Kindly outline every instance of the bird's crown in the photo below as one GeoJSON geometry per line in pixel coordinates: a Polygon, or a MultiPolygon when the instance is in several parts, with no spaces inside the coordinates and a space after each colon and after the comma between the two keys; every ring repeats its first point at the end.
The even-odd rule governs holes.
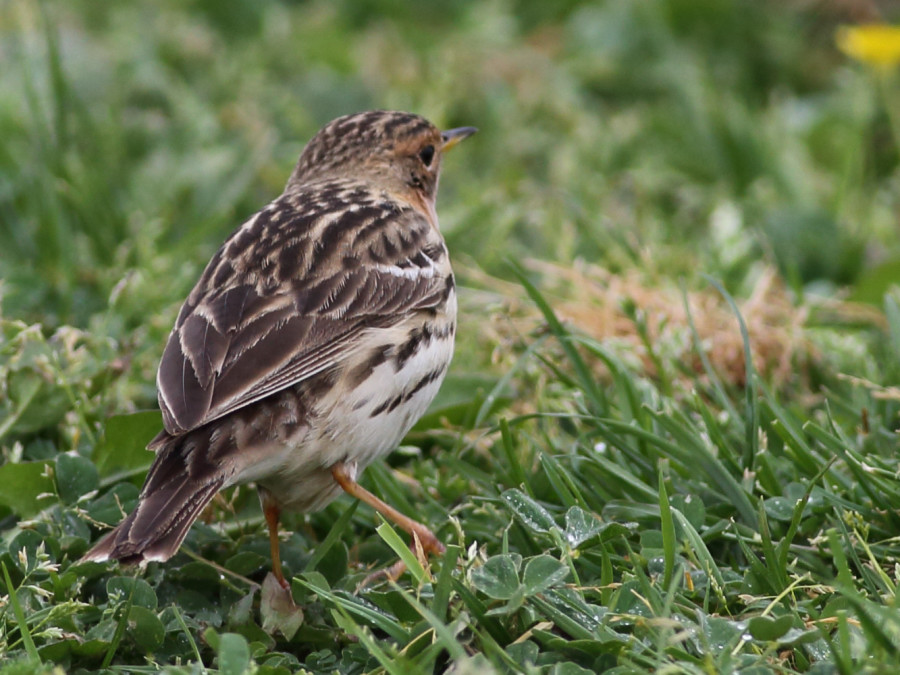
{"type": "Polygon", "coordinates": [[[305,148],[291,178],[291,182],[302,182],[320,177],[327,172],[359,166],[376,157],[392,154],[399,147],[421,138],[424,144],[428,138],[436,145],[440,145],[440,131],[424,117],[411,113],[398,111],[376,110],[342,116],[330,122],[314,135],[305,148]]]}

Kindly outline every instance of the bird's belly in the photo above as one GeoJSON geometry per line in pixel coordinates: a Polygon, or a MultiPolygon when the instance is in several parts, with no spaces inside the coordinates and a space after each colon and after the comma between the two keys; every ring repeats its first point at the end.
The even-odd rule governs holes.
{"type": "Polygon", "coordinates": [[[355,464],[359,473],[370,463],[393,450],[428,407],[439,389],[454,351],[452,330],[445,335],[433,337],[403,359],[389,358],[379,364],[361,381],[352,381],[360,375],[351,363],[336,378],[330,390],[319,398],[310,425],[290,436],[278,454],[278,468],[265,477],[256,479],[288,510],[310,511],[322,508],[341,493],[331,476],[330,468],[340,462],[355,464]]]}
{"type": "Polygon", "coordinates": [[[363,467],[394,449],[414,424],[424,413],[439,390],[451,358],[453,346],[452,339],[442,339],[423,346],[398,369],[396,361],[390,360],[373,369],[372,374],[357,387],[349,391],[336,404],[330,417],[326,435],[333,445],[331,455],[334,461],[340,461],[345,457],[363,467]]]}

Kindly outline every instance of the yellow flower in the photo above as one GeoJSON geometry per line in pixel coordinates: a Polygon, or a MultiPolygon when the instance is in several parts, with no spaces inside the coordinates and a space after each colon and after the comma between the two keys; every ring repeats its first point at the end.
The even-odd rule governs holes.
{"type": "Polygon", "coordinates": [[[874,24],[849,27],[841,27],[838,31],[836,38],[837,45],[845,54],[867,64],[886,67],[897,65],[900,61],[900,26],[881,24],[874,24]]]}

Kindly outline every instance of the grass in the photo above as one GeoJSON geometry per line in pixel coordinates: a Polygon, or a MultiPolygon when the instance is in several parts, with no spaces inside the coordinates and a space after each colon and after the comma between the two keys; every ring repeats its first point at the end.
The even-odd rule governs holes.
{"type": "Polygon", "coordinates": [[[383,673],[878,673],[900,666],[898,429],[900,320],[896,236],[898,149],[886,103],[900,84],[894,75],[849,62],[834,47],[835,27],[849,17],[789,3],[688,1],[548,3],[467,1],[453,4],[186,2],[101,4],[81,2],[0,3],[0,126],[0,565],[0,673],[67,672],[383,673]],[[445,164],[439,211],[461,284],[462,317],[454,369],[432,409],[388,461],[365,472],[366,487],[436,529],[448,552],[392,582],[356,589],[369,572],[406,555],[405,539],[366,507],[342,498],[319,513],[289,518],[282,554],[302,616],[264,600],[269,545],[253,489],[226,492],[193,528],[180,554],[140,572],[76,560],[134,504],[149,458],[142,448],[160,427],[153,384],[159,352],[182,300],[217,244],[244,218],[279,192],[306,138],[333,116],[370,106],[415,109],[444,126],[477,125],[481,133],[445,164]]]}

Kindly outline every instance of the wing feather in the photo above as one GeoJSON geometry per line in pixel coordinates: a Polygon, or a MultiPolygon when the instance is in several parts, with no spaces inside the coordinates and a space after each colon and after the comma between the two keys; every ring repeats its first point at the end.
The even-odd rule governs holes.
{"type": "Polygon", "coordinates": [[[416,210],[354,186],[349,203],[338,185],[323,202],[321,189],[315,193],[298,192],[282,196],[236,231],[215,255],[185,303],[163,353],[157,381],[166,432],[180,435],[336,365],[351,352],[365,332],[394,325],[409,313],[438,306],[446,297],[452,278],[440,235],[416,210]],[[322,249],[322,233],[327,229],[329,250],[322,249]],[[435,260],[422,252],[439,253],[435,260]]]}

